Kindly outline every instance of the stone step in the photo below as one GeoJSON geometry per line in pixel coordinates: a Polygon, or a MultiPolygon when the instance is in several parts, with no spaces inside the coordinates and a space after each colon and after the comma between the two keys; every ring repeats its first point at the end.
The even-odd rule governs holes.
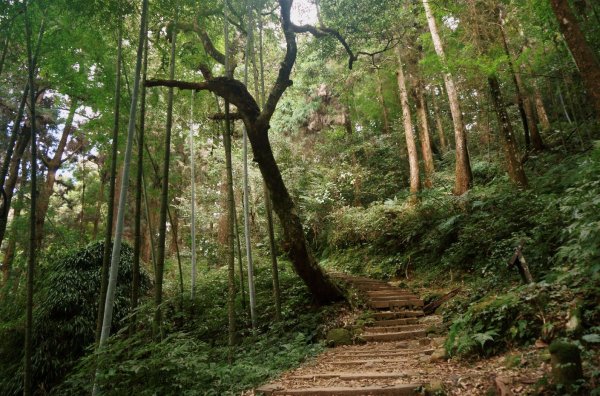
{"type": "Polygon", "coordinates": [[[406,324],[408,325],[385,326],[380,326],[366,327],[364,331],[371,333],[380,333],[399,332],[423,329],[423,326],[418,324],[406,324]]]}
{"type": "Polygon", "coordinates": [[[271,395],[278,396],[292,395],[313,396],[351,396],[383,395],[408,396],[417,395],[417,389],[421,387],[421,384],[399,384],[401,385],[352,387],[320,387],[304,388],[277,390],[269,394],[271,395]]]}
{"type": "Polygon", "coordinates": [[[339,354],[334,357],[338,357],[342,358],[349,357],[354,357],[358,359],[370,360],[373,359],[375,360],[380,359],[386,360],[393,359],[391,360],[398,359],[408,356],[422,355],[429,355],[433,353],[434,349],[421,349],[417,350],[413,349],[403,351],[387,352],[358,353],[352,354],[339,354]]]}
{"type": "Polygon", "coordinates": [[[375,327],[394,326],[405,325],[414,324],[418,323],[418,319],[416,317],[412,317],[410,318],[393,319],[381,320],[377,320],[373,322],[372,326],[375,327]]]}
{"type": "Polygon", "coordinates": [[[383,300],[375,299],[376,300],[371,300],[367,303],[369,307],[376,309],[392,309],[406,307],[420,307],[424,306],[423,300],[411,299],[407,299],[403,300],[401,299],[387,300],[383,300]]]}
{"type": "Polygon", "coordinates": [[[403,311],[381,312],[376,312],[371,315],[376,320],[398,319],[399,318],[411,318],[424,316],[423,310],[401,310],[403,311]]]}
{"type": "Polygon", "coordinates": [[[367,293],[367,296],[373,297],[388,296],[397,296],[395,295],[402,296],[406,295],[409,296],[415,296],[417,295],[406,290],[390,288],[391,289],[379,290],[368,290],[364,293],[367,293]]]}
{"type": "Polygon", "coordinates": [[[331,372],[329,373],[310,374],[302,375],[298,375],[289,377],[289,378],[299,380],[305,380],[328,379],[334,378],[342,380],[350,380],[373,379],[395,378],[399,378],[406,377],[413,374],[402,372],[331,372]]]}
{"type": "Polygon", "coordinates": [[[368,342],[379,342],[394,341],[403,340],[414,339],[426,336],[426,330],[413,330],[411,331],[396,332],[384,333],[363,333],[360,337],[364,340],[368,342]]]}
{"type": "MultiPolygon", "coordinates": [[[[380,357],[371,359],[365,358],[359,358],[355,360],[334,360],[323,362],[334,367],[345,366],[362,366],[366,367],[370,370],[372,370],[378,365],[400,365],[405,364],[413,358],[404,356],[404,358],[396,357],[388,357],[390,358],[380,357]]],[[[420,354],[430,355],[429,351],[424,351],[420,354]]],[[[411,356],[416,356],[416,353],[411,356]]]]}
{"type": "Polygon", "coordinates": [[[368,296],[366,300],[374,301],[372,300],[383,301],[404,300],[418,300],[420,299],[416,296],[408,294],[393,294],[389,295],[368,296]]]}

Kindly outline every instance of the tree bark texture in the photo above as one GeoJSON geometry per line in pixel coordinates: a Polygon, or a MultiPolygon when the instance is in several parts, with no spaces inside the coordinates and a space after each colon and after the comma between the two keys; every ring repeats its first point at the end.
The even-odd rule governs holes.
{"type": "Polygon", "coordinates": [[[419,77],[415,82],[415,86],[413,91],[415,99],[417,117],[419,121],[419,136],[425,171],[425,180],[424,184],[426,188],[433,188],[433,178],[435,169],[432,148],[432,143],[430,137],[429,126],[427,114],[428,113],[427,104],[424,97],[423,90],[423,82],[419,77]]]}
{"type": "Polygon", "coordinates": [[[517,153],[517,148],[511,123],[503,101],[498,80],[494,75],[487,78],[493,105],[498,118],[499,126],[501,130],[501,139],[508,173],[512,182],[518,186],[523,188],[527,187],[527,179],[522,164],[519,159],[517,153]]]}
{"type": "Polygon", "coordinates": [[[549,0],[559,24],[562,33],[572,54],[583,80],[587,95],[591,104],[595,110],[597,117],[600,117],[600,63],[592,47],[587,43],[584,35],[579,26],[576,18],[570,7],[568,0],[549,0]]]}
{"type": "Polygon", "coordinates": [[[431,96],[432,100],[434,116],[435,121],[442,154],[448,152],[448,145],[445,134],[441,116],[440,113],[440,109],[437,101],[435,92],[432,92],[431,96]]]}
{"type": "Polygon", "coordinates": [[[397,46],[396,53],[398,61],[397,80],[400,96],[400,100],[402,111],[403,124],[405,133],[405,137],[409,162],[411,203],[415,203],[418,199],[418,194],[420,190],[420,186],[419,163],[416,143],[407,91],[406,80],[403,69],[403,65],[400,53],[400,49],[397,46]]]}

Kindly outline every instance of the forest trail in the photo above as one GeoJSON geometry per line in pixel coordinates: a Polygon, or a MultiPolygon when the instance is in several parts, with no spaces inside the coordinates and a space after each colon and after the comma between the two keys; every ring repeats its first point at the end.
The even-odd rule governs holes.
{"type": "Polygon", "coordinates": [[[432,370],[426,366],[432,359],[433,352],[442,345],[443,338],[427,338],[426,325],[423,321],[423,301],[418,296],[382,281],[361,277],[353,277],[335,273],[333,276],[358,290],[364,297],[368,307],[374,311],[373,322],[368,324],[360,336],[365,343],[361,345],[337,346],[324,353],[308,365],[287,373],[275,382],[256,389],[256,395],[416,395],[425,386],[435,381],[438,376],[437,370],[432,370]]]}
{"type": "Polygon", "coordinates": [[[531,386],[549,370],[547,364],[539,361],[538,351],[533,347],[514,355],[502,355],[480,360],[475,364],[469,361],[448,359],[443,345],[446,338],[438,315],[424,316],[422,300],[417,296],[383,281],[337,274],[332,275],[347,283],[361,293],[367,304],[373,311],[373,321],[367,324],[360,337],[365,342],[359,345],[337,346],[328,350],[299,368],[285,373],[276,380],[255,390],[254,395],[270,395],[274,396],[295,395],[309,396],[380,395],[508,395],[512,396],[530,394],[531,386]],[[520,367],[512,367],[506,364],[508,356],[517,356],[525,364],[520,367]]]}

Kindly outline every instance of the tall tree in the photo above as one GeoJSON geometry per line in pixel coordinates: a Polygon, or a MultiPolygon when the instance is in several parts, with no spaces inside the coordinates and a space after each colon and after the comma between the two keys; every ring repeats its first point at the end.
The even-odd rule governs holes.
{"type": "Polygon", "coordinates": [[[34,275],[36,260],[36,250],[37,246],[36,231],[36,212],[37,190],[37,154],[36,131],[36,91],[35,78],[37,65],[34,63],[31,24],[31,9],[26,2],[23,4],[25,9],[25,18],[26,40],[28,67],[28,73],[30,109],[31,157],[30,166],[31,170],[30,221],[27,273],[27,283],[26,306],[24,374],[24,396],[30,396],[33,392],[33,373],[32,366],[33,344],[33,305],[34,283],[34,275]]]}
{"type": "Polygon", "coordinates": [[[419,164],[418,155],[410,108],[408,97],[408,93],[401,55],[400,49],[397,45],[396,50],[395,48],[398,63],[397,76],[397,82],[400,94],[400,99],[405,136],[409,162],[410,182],[410,192],[411,196],[410,200],[414,205],[418,200],[418,194],[421,188],[420,183],[419,164]]]}
{"type": "MultiPolygon", "coordinates": [[[[457,90],[452,75],[446,71],[443,75],[450,106],[453,121],[455,140],[456,161],[454,194],[461,195],[470,189],[472,182],[472,176],[466,136],[463,118],[457,90]]],[[[436,53],[444,65],[446,64],[446,57],[435,19],[429,4],[430,0],[422,0],[426,15],[430,32],[436,53]]]]}
{"type": "MultiPolygon", "coordinates": [[[[245,244],[247,260],[248,282],[248,289],[250,306],[250,310],[252,327],[256,328],[257,324],[256,317],[256,301],[254,275],[254,266],[252,254],[250,228],[249,188],[248,161],[248,134],[245,124],[243,130],[243,198],[244,226],[245,244]]],[[[244,68],[244,85],[248,87],[249,58],[254,55],[254,48],[253,41],[254,31],[253,12],[250,1],[246,1],[247,21],[246,31],[247,33],[247,38],[244,68]]]]}
{"type": "MultiPolygon", "coordinates": [[[[341,299],[342,295],[339,289],[322,270],[307,243],[302,224],[295,205],[284,183],[278,166],[275,160],[268,135],[270,120],[282,95],[291,84],[290,76],[297,54],[296,33],[310,32],[317,36],[328,35],[332,33],[309,26],[298,26],[293,24],[290,19],[291,0],[279,0],[281,16],[281,25],[286,43],[286,51],[267,101],[262,112],[244,84],[230,77],[213,77],[208,67],[202,66],[205,81],[199,83],[169,80],[148,80],[147,86],[169,86],[183,89],[208,90],[224,98],[236,106],[240,115],[246,126],[255,159],[271,193],[274,209],[280,220],[284,232],[285,248],[297,273],[302,279],[318,302],[325,303],[341,299]]],[[[349,65],[356,59],[353,53],[349,65]]],[[[220,58],[220,54],[215,54],[215,59],[220,58]]]]}
{"type": "Polygon", "coordinates": [[[190,154],[190,164],[191,172],[190,176],[191,184],[191,256],[191,298],[194,299],[195,295],[196,273],[196,217],[195,213],[196,205],[196,198],[195,189],[196,185],[195,170],[195,161],[194,138],[194,102],[195,94],[193,91],[191,95],[189,136],[190,154]]]}
{"type": "MultiPolygon", "coordinates": [[[[142,205],[142,195],[144,188],[143,172],[144,146],[146,118],[146,87],[142,84],[140,99],[140,113],[139,128],[137,140],[137,158],[136,181],[134,218],[134,240],[132,287],[131,305],[134,312],[138,304],[140,283],[140,267],[141,237],[142,231],[141,227],[142,205]]],[[[148,55],[148,37],[146,36],[144,40],[144,50],[142,69],[142,81],[145,81],[147,77],[148,55]]],[[[136,318],[135,312],[131,321],[131,333],[135,332],[136,318]]],[[[143,30],[148,30],[146,26],[143,30]]]]}
{"type": "Polygon", "coordinates": [[[415,100],[416,111],[419,124],[419,137],[423,159],[425,172],[425,180],[424,184],[427,189],[433,187],[433,177],[435,169],[433,157],[432,146],[430,135],[428,117],[428,109],[426,99],[425,101],[423,82],[420,76],[417,76],[414,83],[413,93],[415,100]]]}
{"type": "Polygon", "coordinates": [[[117,160],[118,160],[118,140],[120,120],[121,80],[122,64],[122,19],[121,10],[119,10],[118,20],[116,72],[116,78],[114,98],[114,115],[111,146],[112,147],[109,182],[109,196],[107,200],[108,205],[103,254],[98,312],[96,326],[96,342],[99,343],[103,325],[105,304],[108,283],[112,244],[111,245],[112,238],[114,207],[116,192],[117,160]]]}
{"type": "MultiPolygon", "coordinates": [[[[116,230],[112,250],[110,270],[102,326],[99,348],[102,348],[107,341],[110,333],[115,296],[118,271],[124,224],[129,177],[136,120],[137,106],[143,55],[143,49],[146,36],[146,21],[148,9],[148,0],[143,0],[139,33],[137,47],[134,81],[129,116],[128,130],[123,168],[119,201],[116,223],[116,230]]],[[[99,390],[95,381],[93,394],[97,395],[99,390]]]]}
{"type": "MultiPolygon", "coordinates": [[[[269,246],[271,262],[273,290],[273,297],[275,305],[275,321],[281,320],[281,296],[279,280],[279,272],[276,249],[274,232],[273,211],[270,193],[266,183],[263,179],[263,187],[265,203],[265,208],[267,219],[267,224],[269,240],[269,246]]],[[[263,24],[262,15],[259,11],[258,16],[259,40],[260,83],[260,94],[261,108],[264,109],[266,100],[265,93],[265,78],[264,61],[263,24]]],[[[262,1],[259,9],[262,10],[262,1]]]]}
{"type": "Polygon", "coordinates": [[[588,44],[584,35],[580,28],[576,18],[570,7],[568,0],[549,0],[567,44],[576,63],[584,83],[587,95],[596,112],[596,116],[600,118],[600,63],[592,47],[588,44]]]}
{"type": "MultiPolygon", "coordinates": [[[[225,97],[225,126],[223,130],[223,144],[225,153],[226,171],[227,213],[228,220],[227,225],[227,258],[228,280],[228,299],[227,303],[228,309],[228,356],[230,363],[233,359],[233,350],[236,340],[235,296],[236,292],[235,285],[235,262],[234,239],[235,238],[234,229],[238,231],[235,209],[235,205],[233,183],[233,176],[231,150],[231,134],[230,105],[228,99],[225,97]]],[[[233,72],[231,61],[228,14],[227,8],[225,7],[223,16],[224,26],[225,54],[224,58],[226,78],[232,78],[233,72]]]]}
{"type": "Polygon", "coordinates": [[[493,105],[498,118],[499,126],[501,130],[501,139],[505,156],[505,160],[510,179],[517,185],[521,187],[527,187],[527,180],[522,163],[517,156],[517,149],[512,125],[504,104],[500,89],[500,85],[498,79],[495,75],[488,76],[488,81],[493,105]]]}
{"type": "MultiPolygon", "coordinates": [[[[153,333],[155,337],[162,336],[162,296],[165,254],[167,213],[169,202],[169,173],[173,111],[174,89],[169,87],[168,92],[167,105],[166,128],[164,146],[163,171],[161,181],[161,199],[159,226],[159,236],[157,249],[157,262],[155,278],[155,313],[153,325],[153,333]]],[[[172,81],[174,79],[175,71],[175,55],[177,31],[176,27],[177,23],[177,17],[176,15],[171,32],[171,44],[170,55],[169,76],[172,81]]]]}

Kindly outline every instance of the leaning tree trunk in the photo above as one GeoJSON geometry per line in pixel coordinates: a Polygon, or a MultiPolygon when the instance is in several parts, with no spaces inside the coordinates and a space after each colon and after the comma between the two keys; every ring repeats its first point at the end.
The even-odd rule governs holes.
{"type": "Polygon", "coordinates": [[[584,35],[579,26],[575,16],[570,8],[568,0],[549,0],[555,14],[564,37],[576,63],[584,83],[587,95],[596,112],[596,116],[600,119],[600,63],[592,47],[587,43],[584,35]]]}
{"type": "Polygon", "coordinates": [[[10,161],[8,177],[5,182],[4,185],[3,197],[4,203],[0,212],[0,246],[4,239],[8,220],[8,216],[12,200],[14,193],[14,189],[18,180],[19,166],[26,148],[29,144],[31,136],[30,130],[31,126],[26,125],[23,129],[19,137],[15,146],[15,149],[10,161]]]}
{"type": "MultiPolygon", "coordinates": [[[[12,264],[16,247],[16,237],[15,232],[11,232],[7,246],[5,250],[2,264],[3,280],[3,285],[7,285],[11,275],[12,264]]],[[[26,161],[21,161],[21,173],[20,186],[17,195],[17,201],[14,208],[12,224],[15,224],[17,220],[21,215],[21,211],[23,207],[27,176],[27,170],[26,161]]]]}
{"type": "Polygon", "coordinates": [[[502,97],[498,80],[496,76],[489,76],[488,81],[493,105],[498,118],[499,126],[501,130],[501,137],[505,158],[507,168],[511,181],[520,187],[527,187],[527,179],[522,164],[518,158],[517,153],[517,148],[511,123],[505,108],[502,97]]]}
{"type": "Polygon", "coordinates": [[[411,196],[410,200],[414,205],[418,200],[418,194],[420,190],[420,180],[418,155],[413,127],[409,103],[408,100],[408,95],[402,61],[399,47],[396,47],[396,53],[398,61],[397,82],[400,94],[400,99],[405,136],[409,162],[410,180],[410,192],[411,196]]]}
{"type": "MultiPolygon", "coordinates": [[[[443,76],[449,101],[453,122],[455,138],[456,156],[455,182],[454,195],[462,195],[470,189],[472,184],[472,176],[464,124],[457,90],[452,76],[449,72],[445,72],[443,76]]],[[[427,18],[428,24],[435,50],[442,63],[446,64],[446,58],[435,19],[432,13],[429,3],[430,0],[422,0],[427,18]]]]}
{"type": "Polygon", "coordinates": [[[209,77],[206,81],[198,83],[168,80],[148,80],[146,86],[158,86],[177,87],[183,89],[208,90],[224,98],[236,106],[246,126],[254,157],[270,192],[275,211],[280,219],[284,231],[285,249],[297,273],[302,279],[318,303],[324,304],[343,299],[343,294],[319,266],[307,243],[300,218],[296,208],[283,181],[279,168],[274,158],[268,135],[271,118],[282,95],[291,84],[290,75],[297,56],[297,46],[295,40],[295,29],[301,29],[293,25],[290,19],[292,0],[279,0],[281,15],[281,23],[286,43],[286,52],[275,81],[263,110],[261,111],[255,100],[242,83],[229,77],[209,77]]]}

